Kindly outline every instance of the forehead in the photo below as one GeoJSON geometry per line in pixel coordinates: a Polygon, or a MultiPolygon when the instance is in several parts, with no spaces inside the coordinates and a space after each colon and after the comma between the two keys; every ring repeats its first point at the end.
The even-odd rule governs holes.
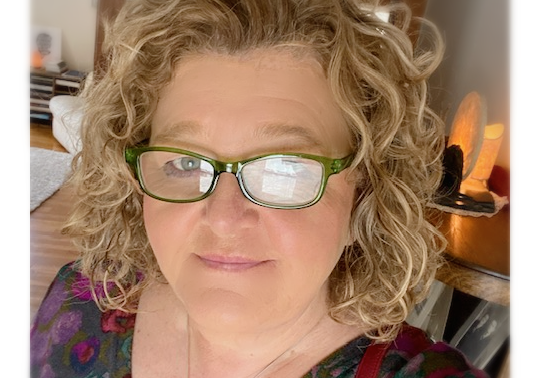
{"type": "Polygon", "coordinates": [[[335,155],[350,152],[348,133],[340,109],[336,104],[321,66],[313,56],[286,51],[260,50],[241,55],[202,54],[191,56],[180,63],[170,84],[162,91],[153,121],[151,143],[156,144],[180,144],[185,148],[192,146],[213,150],[218,155],[248,155],[270,149],[291,149],[295,147],[313,152],[335,155]]]}

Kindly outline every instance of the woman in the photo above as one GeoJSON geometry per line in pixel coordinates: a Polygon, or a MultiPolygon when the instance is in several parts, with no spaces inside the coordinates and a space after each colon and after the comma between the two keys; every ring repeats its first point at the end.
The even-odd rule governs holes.
{"type": "Polygon", "coordinates": [[[405,16],[401,29],[375,17],[376,4],[351,1],[165,0],[129,1],[110,30],[107,43],[110,60],[106,74],[90,89],[83,134],[83,146],[72,181],[79,195],[67,229],[81,252],[81,260],[62,269],[39,310],[32,333],[32,371],[35,376],[162,377],[354,377],[370,340],[387,341],[380,374],[427,374],[433,370],[465,377],[482,376],[459,353],[440,343],[432,345],[423,334],[401,327],[410,309],[426,296],[443,244],[441,236],[425,219],[424,208],[440,182],[443,133],[440,120],[426,106],[426,79],[440,59],[440,49],[413,57],[405,16]]]}

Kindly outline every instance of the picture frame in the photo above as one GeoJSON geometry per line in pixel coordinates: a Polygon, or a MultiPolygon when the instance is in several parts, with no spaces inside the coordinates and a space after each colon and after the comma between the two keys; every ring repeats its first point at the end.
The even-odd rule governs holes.
{"type": "Polygon", "coordinates": [[[472,364],[483,370],[504,343],[510,337],[510,312],[508,307],[485,301],[481,301],[477,306],[473,312],[459,329],[449,343],[465,354],[472,364]]]}
{"type": "Polygon", "coordinates": [[[62,58],[62,32],[60,28],[45,26],[32,25],[31,29],[30,38],[30,51],[31,55],[37,52],[41,55],[43,64],[50,62],[60,61],[62,58]]]}
{"type": "Polygon", "coordinates": [[[431,285],[429,295],[421,302],[416,305],[407,318],[407,323],[425,331],[432,340],[439,341],[443,340],[444,332],[450,309],[453,292],[453,288],[437,280],[431,285]]]}

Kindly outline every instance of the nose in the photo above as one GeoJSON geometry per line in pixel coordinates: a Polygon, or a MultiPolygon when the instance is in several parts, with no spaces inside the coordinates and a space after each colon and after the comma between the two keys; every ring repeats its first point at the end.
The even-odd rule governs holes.
{"type": "Polygon", "coordinates": [[[251,202],[243,195],[238,182],[234,174],[228,173],[221,173],[214,191],[211,195],[204,200],[205,204],[203,220],[215,234],[222,237],[233,237],[238,233],[245,229],[255,227],[259,221],[259,206],[251,202]]]}

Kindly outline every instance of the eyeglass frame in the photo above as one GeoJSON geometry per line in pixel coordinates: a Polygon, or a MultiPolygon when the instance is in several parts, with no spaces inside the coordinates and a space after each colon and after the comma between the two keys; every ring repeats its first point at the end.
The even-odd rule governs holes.
{"type": "Polygon", "coordinates": [[[329,177],[334,174],[338,174],[350,166],[355,157],[354,153],[340,159],[330,158],[316,155],[301,153],[273,153],[255,156],[255,157],[233,162],[225,162],[207,157],[191,151],[171,147],[153,146],[145,146],[141,147],[135,147],[125,148],[124,153],[125,160],[129,165],[134,173],[139,184],[144,193],[155,199],[171,203],[188,203],[200,201],[210,196],[214,191],[221,173],[234,173],[242,193],[248,200],[260,206],[276,209],[300,209],[309,207],[317,203],[322,197],[326,188],[329,177]],[[323,172],[322,179],[319,191],[314,199],[306,204],[298,205],[274,205],[260,201],[252,197],[244,186],[243,179],[241,174],[243,166],[257,160],[269,157],[297,157],[309,159],[319,162],[323,167],[323,172]],[[207,191],[202,195],[193,199],[187,200],[180,200],[164,198],[150,192],[145,186],[140,165],[140,156],[145,152],[158,151],[182,154],[196,158],[205,161],[211,165],[214,169],[212,183],[207,191]]]}

